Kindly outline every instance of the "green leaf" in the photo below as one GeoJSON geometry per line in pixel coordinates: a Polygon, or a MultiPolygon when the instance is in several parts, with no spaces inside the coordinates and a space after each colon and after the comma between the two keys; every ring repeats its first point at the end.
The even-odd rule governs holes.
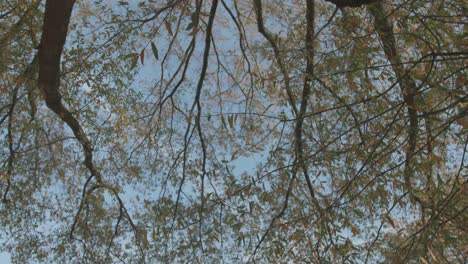
{"type": "Polygon", "coordinates": [[[228,116],[228,122],[231,129],[235,128],[234,127],[233,118],[232,114],[231,116],[228,116]]]}
{"type": "Polygon", "coordinates": [[[223,127],[226,129],[227,129],[227,126],[223,115],[221,115],[221,119],[223,127]]]}
{"type": "Polygon", "coordinates": [[[159,56],[158,51],[156,46],[152,41],[151,44],[152,51],[157,61],[158,59],[159,61],[159,56]]]}

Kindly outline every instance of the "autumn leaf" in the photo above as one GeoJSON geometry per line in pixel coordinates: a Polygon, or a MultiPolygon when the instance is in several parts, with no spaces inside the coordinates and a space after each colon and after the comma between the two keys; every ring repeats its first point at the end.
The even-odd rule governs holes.
{"type": "Polygon", "coordinates": [[[164,22],[164,24],[166,28],[166,29],[171,36],[173,36],[173,33],[170,22],[169,23],[166,19],[164,22]]]}
{"type": "Polygon", "coordinates": [[[144,65],[144,58],[145,54],[144,51],[146,50],[143,49],[140,54],[140,57],[142,65],[144,65]]]}

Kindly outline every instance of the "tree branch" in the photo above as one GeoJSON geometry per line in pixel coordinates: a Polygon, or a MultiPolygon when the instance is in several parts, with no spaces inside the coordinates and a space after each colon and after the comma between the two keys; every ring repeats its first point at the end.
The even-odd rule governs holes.
{"type": "MultiPolygon", "coordinates": [[[[73,223],[70,235],[72,238],[81,211],[90,193],[99,188],[104,188],[110,191],[118,201],[120,209],[123,210],[128,221],[135,233],[135,237],[138,238],[138,230],[136,226],[133,222],[119,195],[116,190],[103,182],[100,172],[96,167],[93,161],[93,147],[90,141],[87,137],[80,123],[64,105],[61,101],[61,95],[59,90],[60,82],[60,61],[67,34],[69,22],[75,0],[47,0],[45,9],[43,30],[39,52],[39,88],[45,99],[47,107],[59,116],[72,130],[76,138],[83,148],[85,159],[84,163],[91,174],[84,187],[81,202],[73,223]],[[96,178],[97,184],[88,190],[87,187],[92,178],[96,178]]],[[[142,259],[146,258],[141,248],[141,244],[137,241],[138,246],[142,254],[142,259]]]]}
{"type": "Polygon", "coordinates": [[[67,34],[69,22],[75,0],[47,0],[44,18],[43,32],[39,52],[39,87],[42,94],[44,95],[47,106],[61,118],[72,130],[75,136],[83,148],[85,157],[85,165],[98,182],[101,182],[101,177],[99,171],[95,168],[92,158],[92,152],[93,148],[90,142],[77,119],[73,115],[61,102],[61,95],[59,90],[60,80],[60,60],[67,34]]]}
{"type": "Polygon", "coordinates": [[[262,4],[261,0],[253,0],[256,15],[257,25],[259,33],[260,33],[267,39],[271,46],[273,50],[275,59],[276,59],[285,80],[285,88],[288,98],[289,102],[292,107],[294,114],[298,115],[298,110],[296,104],[293,93],[290,86],[290,78],[283,59],[280,53],[277,43],[277,37],[266,28],[264,24],[263,11],[262,4]]]}
{"type": "Polygon", "coordinates": [[[411,159],[415,152],[419,127],[418,113],[416,109],[415,100],[416,93],[418,89],[414,80],[409,76],[407,71],[401,62],[401,58],[397,48],[396,41],[393,30],[393,24],[391,19],[386,11],[386,7],[381,1],[370,6],[369,10],[374,19],[374,25],[377,32],[383,45],[383,49],[387,59],[391,62],[393,71],[395,72],[402,94],[404,100],[406,104],[409,118],[408,139],[408,146],[406,150],[406,159],[404,173],[405,186],[409,192],[411,197],[423,205],[425,204],[416,196],[414,188],[412,187],[411,178],[413,171],[411,159]]]}

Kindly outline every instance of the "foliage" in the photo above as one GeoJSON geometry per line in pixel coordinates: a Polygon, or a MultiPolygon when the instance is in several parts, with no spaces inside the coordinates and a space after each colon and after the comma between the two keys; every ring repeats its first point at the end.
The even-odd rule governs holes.
{"type": "Polygon", "coordinates": [[[61,59],[58,92],[62,113],[49,101],[53,86],[41,86],[40,75],[47,65],[40,52],[52,48],[44,45],[46,0],[10,0],[0,2],[0,183],[2,199],[0,214],[2,251],[10,252],[15,263],[51,262],[58,263],[252,262],[375,263],[465,263],[467,239],[466,164],[467,154],[467,37],[465,1],[365,1],[317,0],[263,1],[259,0],[81,1],[66,0],[74,6],[61,59]]]}

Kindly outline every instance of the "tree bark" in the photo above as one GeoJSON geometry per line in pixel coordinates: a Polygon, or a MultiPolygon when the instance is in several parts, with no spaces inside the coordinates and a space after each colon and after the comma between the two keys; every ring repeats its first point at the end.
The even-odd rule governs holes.
{"type": "Polygon", "coordinates": [[[68,26],[73,7],[75,0],[47,0],[44,18],[43,32],[39,49],[39,86],[41,93],[45,96],[46,105],[62,119],[72,130],[75,136],[82,146],[84,151],[85,159],[84,163],[91,173],[92,176],[96,178],[98,182],[101,182],[101,177],[99,171],[95,168],[92,158],[92,152],[93,148],[90,142],[77,119],[73,115],[61,102],[61,95],[59,90],[60,82],[60,61],[68,30],[68,26]]]}
{"type": "Polygon", "coordinates": [[[393,23],[386,10],[386,6],[381,2],[369,6],[369,10],[374,19],[374,25],[382,43],[384,52],[387,58],[392,63],[392,68],[396,75],[398,83],[400,87],[403,99],[406,104],[409,118],[408,137],[408,145],[406,151],[406,159],[404,173],[405,186],[410,193],[411,196],[422,205],[425,205],[417,196],[412,184],[411,180],[414,170],[411,161],[415,154],[419,127],[418,113],[416,109],[415,101],[415,97],[417,93],[417,87],[415,82],[409,75],[409,70],[406,69],[403,64],[398,50],[393,30],[393,23]]]}
{"type": "Polygon", "coordinates": [[[46,5],[42,37],[39,52],[39,84],[41,91],[45,96],[46,102],[49,107],[57,107],[60,103],[61,96],[58,89],[59,85],[60,71],[60,60],[67,34],[69,21],[75,0],[47,0],[46,5]]]}

